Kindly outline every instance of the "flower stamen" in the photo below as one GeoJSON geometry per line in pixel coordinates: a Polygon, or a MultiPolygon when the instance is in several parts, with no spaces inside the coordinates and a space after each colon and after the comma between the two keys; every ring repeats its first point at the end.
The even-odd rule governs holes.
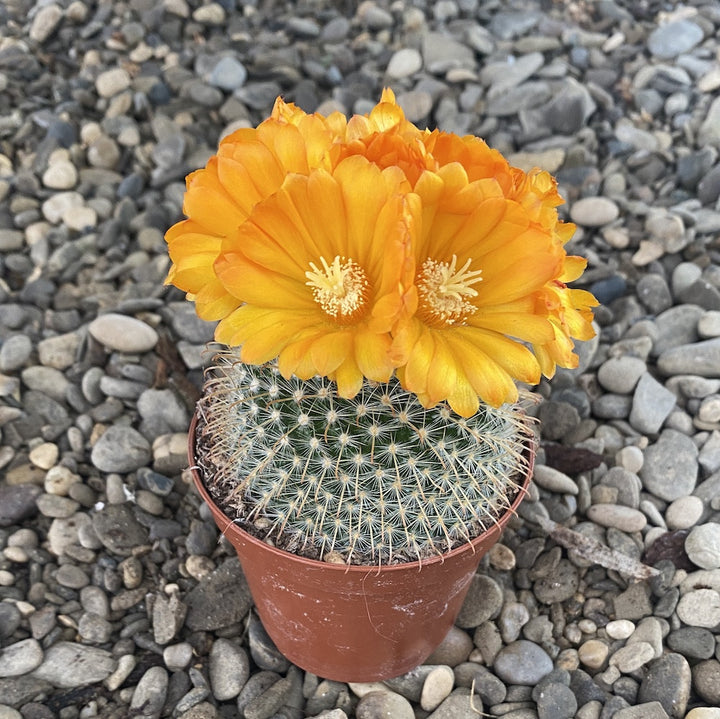
{"type": "Polygon", "coordinates": [[[305,284],[312,288],[313,298],[318,303],[325,313],[338,320],[347,321],[356,318],[366,305],[369,284],[365,273],[361,266],[352,259],[336,256],[330,265],[321,255],[320,260],[322,270],[313,262],[309,263],[311,270],[304,273],[308,280],[305,284]]]}
{"type": "Polygon", "coordinates": [[[463,324],[469,315],[473,314],[477,309],[469,300],[479,293],[471,286],[481,281],[481,270],[469,270],[472,260],[468,259],[461,268],[457,268],[457,256],[453,255],[450,262],[443,262],[427,258],[423,264],[418,281],[418,287],[422,308],[429,319],[433,319],[442,325],[449,326],[463,324]]]}

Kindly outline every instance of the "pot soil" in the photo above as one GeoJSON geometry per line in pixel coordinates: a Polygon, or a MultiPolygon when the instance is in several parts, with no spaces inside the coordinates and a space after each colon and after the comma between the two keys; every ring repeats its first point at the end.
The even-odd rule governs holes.
{"type": "Polygon", "coordinates": [[[534,446],[529,449],[527,474],[509,510],[498,517],[496,524],[473,540],[443,555],[409,563],[375,566],[335,564],[305,558],[268,545],[237,526],[225,515],[208,493],[195,461],[195,434],[197,419],[195,414],[189,430],[188,451],[193,480],[202,498],[208,505],[219,528],[236,550],[262,623],[281,653],[296,665],[321,677],[342,682],[367,682],[388,679],[405,673],[422,663],[443,640],[458,615],[472,579],[484,554],[498,541],[503,529],[526,493],[534,463],[534,446]]]}

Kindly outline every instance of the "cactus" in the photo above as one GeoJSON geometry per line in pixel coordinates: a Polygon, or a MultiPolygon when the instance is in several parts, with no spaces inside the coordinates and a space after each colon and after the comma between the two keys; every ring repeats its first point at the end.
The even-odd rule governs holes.
{"type": "Polygon", "coordinates": [[[388,563],[421,559],[450,550],[482,533],[511,503],[527,468],[527,448],[533,437],[526,417],[518,405],[493,408],[485,405],[471,418],[458,417],[444,403],[425,409],[413,394],[404,390],[396,378],[385,384],[365,383],[359,394],[351,400],[338,397],[333,383],[326,378],[285,379],[274,364],[244,365],[230,349],[219,354],[207,372],[199,410],[196,457],[210,491],[221,508],[248,532],[304,556],[348,563],[388,563]]]}

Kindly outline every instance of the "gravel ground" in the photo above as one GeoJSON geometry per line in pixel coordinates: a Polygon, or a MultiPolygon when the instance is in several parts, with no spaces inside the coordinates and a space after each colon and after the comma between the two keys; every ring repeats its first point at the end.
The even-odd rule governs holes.
{"type": "Polygon", "coordinates": [[[662,1],[461,0],[373,2],[201,0],[5,0],[0,6],[0,707],[0,719],[153,718],[472,719],[480,712],[509,719],[720,718],[720,95],[720,6],[712,0],[662,1]],[[599,337],[580,348],[581,366],[540,385],[543,441],[532,495],[477,574],[457,625],[424,667],[384,685],[346,685],[303,673],[277,653],[253,612],[237,561],[210,521],[184,472],[186,433],[213,327],[199,320],[179,292],[162,284],[168,265],[162,233],[180,217],[184,175],[205,163],[222,132],[260,122],[279,93],[307,110],[366,112],[386,85],[393,88],[411,121],[481,136],[525,169],[537,165],[556,173],[578,231],[570,249],[590,259],[584,281],[603,303],[596,313],[599,337]],[[635,582],[561,547],[540,527],[549,518],[660,570],[649,580],[635,582]]]}

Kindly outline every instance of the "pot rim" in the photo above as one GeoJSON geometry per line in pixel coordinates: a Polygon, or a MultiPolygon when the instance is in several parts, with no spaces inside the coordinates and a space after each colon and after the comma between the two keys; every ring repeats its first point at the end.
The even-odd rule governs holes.
{"type": "Polygon", "coordinates": [[[206,487],[199,468],[195,463],[195,440],[198,412],[194,411],[188,431],[188,455],[189,467],[196,487],[201,497],[211,508],[216,516],[221,515],[227,522],[226,528],[221,528],[221,532],[224,536],[230,527],[242,535],[247,542],[285,560],[289,558],[305,566],[334,572],[357,573],[421,570],[424,566],[444,563],[444,561],[468,552],[476,553],[475,547],[487,538],[488,534],[496,532],[501,533],[512,515],[517,515],[517,508],[527,494],[530,481],[532,476],[537,445],[537,440],[531,438],[527,446],[528,464],[524,479],[511,505],[501,513],[494,524],[476,537],[449,551],[420,560],[390,564],[368,564],[364,565],[326,562],[301,556],[273,546],[254,536],[230,519],[216,503],[206,487]]]}

